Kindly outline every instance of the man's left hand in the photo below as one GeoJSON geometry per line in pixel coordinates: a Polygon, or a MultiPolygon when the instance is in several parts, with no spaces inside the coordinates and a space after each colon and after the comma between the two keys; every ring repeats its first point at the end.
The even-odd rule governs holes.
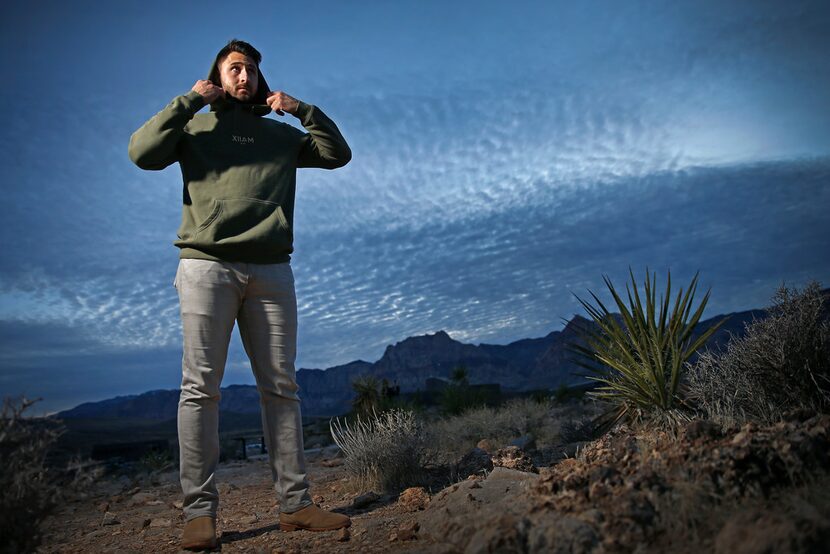
{"type": "Polygon", "coordinates": [[[291,96],[281,91],[271,91],[266,99],[266,103],[270,106],[273,111],[279,115],[284,115],[284,112],[294,115],[299,105],[299,101],[291,96]]]}

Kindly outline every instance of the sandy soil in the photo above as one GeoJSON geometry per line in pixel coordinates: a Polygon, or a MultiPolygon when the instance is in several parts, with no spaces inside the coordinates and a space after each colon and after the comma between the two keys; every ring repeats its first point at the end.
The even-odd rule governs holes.
{"type": "MultiPolygon", "coordinates": [[[[307,531],[281,532],[277,521],[279,508],[266,460],[262,456],[246,461],[236,461],[222,464],[217,472],[221,502],[218,514],[217,530],[221,538],[221,552],[285,553],[314,552],[380,552],[423,551],[423,539],[419,548],[413,548],[417,538],[402,540],[396,537],[411,534],[399,531],[413,528],[416,515],[411,506],[398,503],[396,497],[381,497],[365,507],[355,507],[353,502],[358,495],[350,490],[339,467],[326,467],[334,463],[321,456],[309,456],[308,465],[312,498],[322,507],[345,513],[353,519],[348,533],[337,531],[312,533],[307,531]]],[[[169,471],[141,481],[105,478],[96,483],[85,496],[62,508],[47,521],[45,540],[39,551],[44,553],[99,552],[180,552],[179,544],[184,523],[177,471],[169,471]]]]}

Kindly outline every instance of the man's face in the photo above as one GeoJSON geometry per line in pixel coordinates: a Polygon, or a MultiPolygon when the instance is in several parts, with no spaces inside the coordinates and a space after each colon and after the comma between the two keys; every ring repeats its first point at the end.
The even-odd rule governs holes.
{"type": "Polygon", "coordinates": [[[259,76],[257,67],[252,59],[238,52],[230,52],[221,62],[219,68],[222,87],[226,93],[241,101],[250,101],[257,92],[259,76]]]}

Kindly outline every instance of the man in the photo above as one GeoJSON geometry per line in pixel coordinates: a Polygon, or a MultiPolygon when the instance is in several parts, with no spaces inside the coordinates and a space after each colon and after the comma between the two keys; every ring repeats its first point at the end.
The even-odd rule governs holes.
{"type": "Polygon", "coordinates": [[[248,43],[232,39],[217,55],[207,80],[198,80],[189,93],[179,96],[132,135],[128,155],[141,169],[160,170],[178,161],[183,175],[183,213],[176,244],[180,249],[180,259],[174,283],[179,295],[183,334],[182,386],[178,412],[180,471],[186,520],[182,546],[191,550],[216,547],[215,525],[218,497],[214,476],[219,457],[218,414],[221,381],[234,320],[239,324],[240,335],[254,372],[260,397],[263,428],[273,477],[280,502],[280,525],[283,530],[332,530],[350,525],[349,517],[321,510],[310,499],[303,452],[302,429],[295,371],[297,307],[290,258],[292,250],[296,167],[338,168],[349,162],[352,153],[336,126],[321,110],[280,91],[270,91],[259,67],[262,55],[248,43]],[[309,133],[263,116],[271,112],[296,116],[309,133]],[[209,104],[209,113],[196,113],[209,104]]]}

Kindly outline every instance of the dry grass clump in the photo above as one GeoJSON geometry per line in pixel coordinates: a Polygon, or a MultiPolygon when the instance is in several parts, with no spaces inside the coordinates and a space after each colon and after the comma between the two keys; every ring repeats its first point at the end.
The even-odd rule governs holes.
{"type": "Polygon", "coordinates": [[[333,439],[342,450],[345,456],[344,468],[352,479],[354,485],[363,490],[374,490],[380,492],[392,491],[410,486],[419,480],[425,458],[425,442],[421,424],[416,418],[413,412],[394,409],[366,418],[357,417],[351,422],[335,419],[331,421],[330,428],[333,439]]]}
{"type": "Polygon", "coordinates": [[[797,409],[807,409],[813,411],[827,411],[830,406],[830,323],[824,314],[824,299],[818,282],[812,281],[803,290],[789,289],[782,285],[775,293],[766,318],[754,320],[746,325],[743,337],[732,337],[723,353],[703,352],[689,373],[689,393],[708,417],[726,426],[739,425],[748,421],[764,424],[780,421],[786,412],[797,409]]]}
{"type": "Polygon", "coordinates": [[[31,552],[40,544],[42,537],[40,526],[43,521],[55,508],[61,500],[63,491],[58,482],[58,477],[53,470],[48,469],[45,463],[47,453],[61,433],[59,426],[54,422],[26,418],[23,413],[36,402],[26,399],[14,400],[5,398],[0,416],[0,519],[2,523],[2,535],[0,539],[0,552],[31,552]]]}
{"type": "Polygon", "coordinates": [[[471,409],[459,415],[438,420],[429,424],[430,445],[439,463],[451,463],[471,450],[481,439],[487,439],[498,445],[505,445],[513,439],[532,434],[539,445],[552,444],[558,436],[560,420],[558,413],[550,399],[546,399],[541,402],[528,398],[512,399],[498,407],[482,407],[471,409]]]}

